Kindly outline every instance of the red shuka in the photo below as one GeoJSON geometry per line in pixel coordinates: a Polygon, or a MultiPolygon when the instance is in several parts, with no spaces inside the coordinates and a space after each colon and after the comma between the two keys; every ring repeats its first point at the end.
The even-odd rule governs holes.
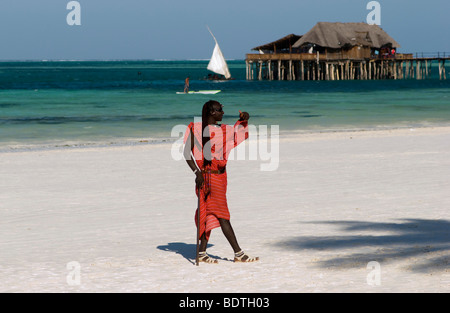
{"type": "MultiPolygon", "coordinates": [[[[221,171],[225,169],[229,154],[232,149],[248,138],[248,121],[237,121],[234,126],[224,125],[209,125],[210,143],[205,146],[211,149],[211,166],[204,167],[204,161],[202,145],[202,122],[190,123],[184,137],[184,144],[188,138],[191,131],[194,135],[194,145],[193,154],[198,167],[206,172],[203,173],[205,181],[200,191],[200,237],[205,233],[208,240],[210,236],[211,230],[220,226],[218,218],[230,220],[230,214],[228,209],[226,196],[227,186],[227,175],[226,171],[222,174],[208,173],[208,170],[215,171],[221,171]]],[[[197,214],[199,214],[196,210],[195,219],[197,225],[197,214]]],[[[196,191],[197,196],[199,196],[197,190],[196,191]]]]}

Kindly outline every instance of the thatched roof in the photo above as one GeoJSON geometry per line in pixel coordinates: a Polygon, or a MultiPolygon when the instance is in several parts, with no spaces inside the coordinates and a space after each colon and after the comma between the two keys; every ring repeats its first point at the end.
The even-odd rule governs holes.
{"type": "Polygon", "coordinates": [[[378,49],[384,46],[391,46],[394,48],[398,48],[401,46],[381,28],[376,25],[369,25],[365,23],[339,23],[319,22],[307,33],[298,40],[293,46],[293,48],[298,48],[306,44],[314,44],[323,47],[338,49],[347,46],[364,46],[378,49]]]}
{"type": "Polygon", "coordinates": [[[256,47],[251,50],[253,50],[260,51],[258,50],[267,51],[278,51],[285,50],[285,49],[289,50],[291,49],[293,44],[297,42],[302,36],[297,35],[293,34],[291,34],[282,38],[267,44],[256,47]]]}

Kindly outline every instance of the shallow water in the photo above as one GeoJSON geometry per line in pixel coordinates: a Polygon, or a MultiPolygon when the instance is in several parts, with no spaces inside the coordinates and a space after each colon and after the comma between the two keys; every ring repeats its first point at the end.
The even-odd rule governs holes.
{"type": "Polygon", "coordinates": [[[103,144],[114,142],[172,140],[171,131],[175,125],[187,125],[196,116],[200,116],[203,103],[211,99],[219,100],[224,106],[226,123],[234,123],[239,110],[250,112],[250,122],[255,125],[279,125],[281,132],[299,131],[303,132],[320,131],[359,130],[450,125],[450,80],[438,80],[436,67],[431,78],[426,80],[338,81],[245,81],[245,61],[229,61],[230,70],[235,80],[219,82],[205,80],[207,61],[96,61],[74,62],[0,62],[0,148],[29,145],[82,144],[92,143],[103,144]],[[177,90],[182,92],[186,76],[190,77],[191,90],[221,89],[221,93],[214,95],[176,95],[177,90]]]}

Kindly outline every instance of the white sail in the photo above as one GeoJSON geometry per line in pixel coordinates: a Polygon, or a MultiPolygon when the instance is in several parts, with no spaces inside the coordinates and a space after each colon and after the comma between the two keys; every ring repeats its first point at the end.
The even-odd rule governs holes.
{"type": "Polygon", "coordinates": [[[215,47],[213,53],[213,54],[207,67],[207,69],[218,74],[223,75],[224,75],[226,79],[227,79],[231,78],[231,74],[230,74],[228,66],[216,39],[212,33],[208,28],[215,41],[215,47]]]}

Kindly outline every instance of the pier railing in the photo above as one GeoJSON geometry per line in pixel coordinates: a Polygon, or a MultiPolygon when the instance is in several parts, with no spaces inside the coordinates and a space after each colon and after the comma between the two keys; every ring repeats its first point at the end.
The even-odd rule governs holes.
{"type": "Polygon", "coordinates": [[[372,58],[379,59],[403,59],[407,60],[414,59],[426,59],[433,60],[446,59],[450,59],[450,52],[418,52],[414,53],[405,53],[387,54],[383,54],[376,56],[372,58]]]}
{"type": "Polygon", "coordinates": [[[418,52],[414,53],[415,58],[424,58],[441,59],[449,59],[450,57],[450,52],[418,52]]]}

